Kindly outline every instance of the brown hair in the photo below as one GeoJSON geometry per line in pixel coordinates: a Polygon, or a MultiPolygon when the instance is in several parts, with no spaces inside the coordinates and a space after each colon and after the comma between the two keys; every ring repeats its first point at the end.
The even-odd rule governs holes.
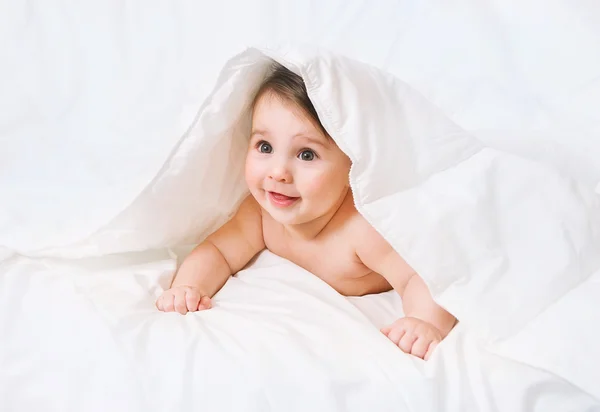
{"type": "Polygon", "coordinates": [[[308,95],[306,87],[302,77],[296,74],[279,63],[273,62],[268,76],[264,79],[259,88],[252,103],[252,108],[254,108],[258,100],[265,94],[269,92],[286,101],[300,108],[320,129],[328,138],[329,136],[319,119],[316,111],[308,95]]]}

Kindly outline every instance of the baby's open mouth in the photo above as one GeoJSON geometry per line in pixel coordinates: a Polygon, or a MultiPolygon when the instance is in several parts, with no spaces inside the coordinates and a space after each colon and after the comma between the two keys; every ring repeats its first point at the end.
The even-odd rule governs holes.
{"type": "Polygon", "coordinates": [[[270,192],[269,190],[268,195],[268,196],[273,204],[276,206],[282,207],[286,207],[291,205],[296,202],[299,198],[300,197],[294,197],[288,196],[280,193],[274,192],[270,192]]]}

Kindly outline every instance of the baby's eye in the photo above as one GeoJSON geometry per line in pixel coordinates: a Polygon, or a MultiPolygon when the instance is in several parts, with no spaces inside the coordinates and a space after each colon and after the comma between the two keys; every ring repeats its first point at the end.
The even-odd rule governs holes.
{"type": "Polygon", "coordinates": [[[303,150],[299,155],[298,157],[302,160],[305,161],[310,161],[314,160],[315,156],[316,156],[314,152],[311,150],[303,150]]]}
{"type": "Polygon", "coordinates": [[[262,153],[268,154],[272,153],[273,149],[271,145],[267,142],[264,141],[260,142],[259,141],[258,148],[259,152],[262,153]]]}

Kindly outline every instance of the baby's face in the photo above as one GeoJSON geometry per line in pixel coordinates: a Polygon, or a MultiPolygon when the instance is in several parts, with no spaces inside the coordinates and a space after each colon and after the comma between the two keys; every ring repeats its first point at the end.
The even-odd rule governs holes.
{"type": "Polygon", "coordinates": [[[246,160],[245,175],[248,186],[252,194],[261,206],[278,222],[284,224],[298,224],[307,223],[332,211],[347,192],[349,171],[351,163],[349,159],[310,119],[302,110],[270,93],[265,93],[256,103],[253,114],[251,136],[246,160]]]}

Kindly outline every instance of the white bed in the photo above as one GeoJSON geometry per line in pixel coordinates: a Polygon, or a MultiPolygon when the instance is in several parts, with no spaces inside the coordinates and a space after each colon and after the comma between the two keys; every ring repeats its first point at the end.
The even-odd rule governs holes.
{"type": "MultiPolygon", "coordinates": [[[[214,310],[185,315],[158,313],[153,301],[167,285],[186,247],[216,225],[240,195],[236,190],[199,194],[167,177],[206,171],[209,167],[189,168],[182,159],[196,130],[217,130],[219,125],[200,124],[213,106],[208,99],[227,60],[248,46],[271,46],[288,42],[316,44],[388,71],[418,90],[448,117],[488,145],[533,159],[591,186],[600,182],[600,116],[596,114],[600,96],[600,8],[593,2],[528,2],[517,7],[502,1],[417,2],[315,1],[294,5],[268,0],[249,2],[177,2],[51,4],[43,1],[0,5],[0,36],[11,41],[0,45],[5,60],[0,78],[0,335],[0,410],[9,412],[209,410],[222,411],[600,411],[600,305],[600,271],[569,283],[548,303],[522,312],[533,317],[491,339],[477,333],[483,314],[458,325],[427,362],[405,355],[382,336],[377,328],[401,315],[401,303],[394,293],[345,299],[311,274],[267,252],[229,281],[216,297],[214,310]]],[[[237,150],[227,142],[219,151],[237,150]]],[[[507,301],[506,320],[514,315],[507,301]]]]}
{"type": "Polygon", "coordinates": [[[596,362],[589,362],[588,356],[600,359],[595,326],[600,320],[596,305],[600,296],[600,276],[596,276],[558,302],[527,331],[494,347],[483,348],[459,326],[451,333],[428,363],[402,354],[379,333],[377,328],[401,313],[400,302],[393,293],[357,298],[343,298],[310,274],[267,252],[249,269],[232,278],[215,299],[214,311],[185,315],[157,313],[152,304],[158,285],[165,286],[175,261],[168,255],[157,253],[71,262],[14,258],[3,264],[1,325],[3,333],[2,410],[11,411],[116,411],[204,410],[285,411],[363,411],[598,411],[600,373],[596,362]]]}

